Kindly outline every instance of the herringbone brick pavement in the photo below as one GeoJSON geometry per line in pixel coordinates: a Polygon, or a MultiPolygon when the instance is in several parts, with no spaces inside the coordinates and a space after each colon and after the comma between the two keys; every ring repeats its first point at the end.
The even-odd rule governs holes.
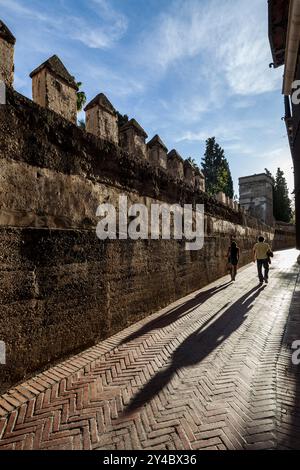
{"type": "Polygon", "coordinates": [[[295,249],[276,253],[271,269],[269,286],[258,287],[255,265],[251,265],[241,270],[234,284],[224,278],[181,300],[88,350],[38,375],[9,391],[0,398],[0,449],[168,449],[253,449],[300,448],[299,401],[300,391],[297,366],[291,366],[291,341],[300,338],[299,279],[299,267],[296,263],[297,253],[295,249]]]}

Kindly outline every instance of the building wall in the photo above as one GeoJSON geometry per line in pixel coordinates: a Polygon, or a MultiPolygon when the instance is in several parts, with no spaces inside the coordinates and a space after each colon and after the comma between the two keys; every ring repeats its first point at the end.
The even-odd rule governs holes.
{"type": "Polygon", "coordinates": [[[50,73],[47,73],[46,76],[47,97],[48,105],[49,109],[53,110],[72,122],[77,123],[77,95],[75,90],[60,80],[50,73]]]}
{"type": "Polygon", "coordinates": [[[283,249],[294,248],[296,245],[296,228],[294,224],[290,224],[281,222],[276,222],[275,227],[275,232],[272,247],[274,251],[283,249]]]}
{"type": "Polygon", "coordinates": [[[120,134],[120,142],[122,147],[130,153],[133,153],[143,159],[147,159],[148,158],[148,154],[147,149],[145,142],[145,138],[142,137],[135,132],[133,128],[129,128],[124,131],[120,134]]]}
{"type": "Polygon", "coordinates": [[[32,77],[32,95],[33,101],[43,107],[47,107],[46,85],[46,69],[43,69],[37,74],[32,77]]]}
{"type": "Polygon", "coordinates": [[[46,109],[41,108],[8,88],[7,93],[7,106],[0,108],[1,185],[0,204],[0,338],[7,345],[7,365],[1,365],[0,384],[1,391],[54,362],[94,344],[154,311],[185,295],[202,287],[226,273],[226,254],[231,237],[236,238],[241,250],[241,265],[248,263],[252,256],[252,247],[259,234],[263,234],[272,244],[274,230],[242,212],[235,211],[212,199],[206,194],[176,181],[168,171],[161,171],[106,141],[100,140],[46,109]],[[130,201],[149,204],[154,201],[169,203],[203,203],[205,207],[205,247],[198,251],[185,251],[185,242],[173,240],[123,240],[101,241],[96,237],[95,228],[97,221],[95,214],[97,205],[103,201],[115,203],[120,193],[128,195],[130,201]]]}
{"type": "Polygon", "coordinates": [[[40,105],[54,111],[75,124],[77,121],[77,97],[76,90],[69,86],[60,79],[56,77],[45,68],[32,77],[32,90],[33,100],[40,105]]]}
{"type": "Polygon", "coordinates": [[[145,142],[145,138],[133,133],[132,137],[133,141],[133,144],[134,152],[141,156],[143,158],[148,158],[148,154],[147,149],[145,142]]]}
{"type": "Polygon", "coordinates": [[[7,85],[12,86],[14,81],[14,46],[6,41],[0,37],[0,79],[2,78],[7,85]]]}
{"type": "Polygon", "coordinates": [[[176,158],[168,158],[167,161],[167,167],[171,175],[175,178],[179,179],[183,179],[184,177],[184,173],[183,162],[179,160],[176,158]]]}
{"type": "Polygon", "coordinates": [[[151,148],[148,148],[148,150],[149,158],[152,164],[165,169],[167,168],[167,154],[165,150],[159,146],[157,145],[156,145],[151,148]]]}
{"type": "Polygon", "coordinates": [[[265,174],[255,175],[241,178],[239,180],[240,205],[252,215],[258,218],[268,225],[273,225],[274,221],[273,214],[273,188],[271,179],[265,174]]]}
{"type": "MultiPolygon", "coordinates": [[[[297,248],[300,249],[300,105],[292,104],[293,126],[293,134],[292,153],[294,165],[295,191],[295,212],[297,228],[297,235],[296,233],[297,241],[297,248]]],[[[300,54],[298,57],[298,62],[295,80],[300,80],[300,54]]]]}
{"type": "Polygon", "coordinates": [[[119,136],[118,131],[117,117],[105,111],[101,107],[96,106],[86,111],[86,128],[87,132],[90,132],[100,138],[108,140],[118,145],[119,136]]]}
{"type": "Polygon", "coordinates": [[[6,388],[34,372],[58,360],[92,345],[175,300],[206,285],[226,273],[225,257],[231,235],[235,233],[242,253],[241,265],[250,261],[251,249],[258,231],[222,221],[213,217],[207,216],[207,226],[214,230],[207,233],[204,250],[193,252],[186,251],[183,243],[176,241],[101,241],[96,238],[94,230],[58,230],[27,228],[0,228],[0,335],[7,348],[7,365],[1,366],[0,390],[6,388]]]}

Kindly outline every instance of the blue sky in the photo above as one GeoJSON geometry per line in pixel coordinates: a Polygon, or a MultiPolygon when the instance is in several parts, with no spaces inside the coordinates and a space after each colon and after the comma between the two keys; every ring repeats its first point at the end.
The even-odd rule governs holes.
{"type": "Polygon", "coordinates": [[[293,186],[292,164],[284,124],[281,118],[284,112],[281,91],[283,69],[270,69],[271,56],[267,31],[267,0],[50,0],[0,0],[1,18],[9,27],[17,38],[15,61],[16,70],[15,89],[31,98],[31,81],[28,73],[53,54],[57,54],[69,70],[83,86],[89,101],[99,92],[104,92],[119,111],[137,119],[151,138],[157,132],[169,148],[176,148],[184,158],[191,156],[199,163],[204,152],[206,138],[214,135],[223,148],[230,164],[236,191],[238,191],[238,177],[263,172],[266,166],[274,173],[279,165],[284,170],[291,190],[293,186]]]}

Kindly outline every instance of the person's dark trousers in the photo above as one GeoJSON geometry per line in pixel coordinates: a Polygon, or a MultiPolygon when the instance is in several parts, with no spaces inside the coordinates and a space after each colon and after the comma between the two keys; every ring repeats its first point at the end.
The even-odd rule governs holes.
{"type": "Polygon", "coordinates": [[[263,279],[268,279],[269,267],[268,259],[258,259],[257,261],[257,265],[259,281],[262,283],[265,280],[263,279]],[[262,270],[264,267],[264,274],[263,274],[262,270]]]}

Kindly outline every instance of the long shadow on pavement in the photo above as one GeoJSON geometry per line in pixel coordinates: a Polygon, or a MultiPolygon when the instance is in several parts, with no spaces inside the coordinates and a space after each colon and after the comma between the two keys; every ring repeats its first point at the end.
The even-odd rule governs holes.
{"type": "Polygon", "coordinates": [[[250,290],[235,302],[218,318],[213,323],[209,325],[211,319],[197,330],[180,344],[171,357],[171,363],[168,368],[157,373],[132,399],[124,413],[126,415],[138,409],[148,402],[162,390],[171,380],[178,370],[193,366],[199,363],[205,358],[216,348],[222,343],[236,330],[242,325],[253,305],[254,301],[264,289],[264,287],[256,286],[250,290]]]}
{"type": "Polygon", "coordinates": [[[175,322],[180,318],[185,316],[190,313],[212,297],[212,295],[216,294],[227,288],[232,283],[229,280],[228,282],[204,291],[197,294],[194,298],[189,300],[183,304],[178,307],[172,309],[167,312],[163,315],[150,321],[144,325],[138,330],[128,336],[121,341],[120,344],[124,344],[129,342],[153,330],[163,328],[175,322]]]}

